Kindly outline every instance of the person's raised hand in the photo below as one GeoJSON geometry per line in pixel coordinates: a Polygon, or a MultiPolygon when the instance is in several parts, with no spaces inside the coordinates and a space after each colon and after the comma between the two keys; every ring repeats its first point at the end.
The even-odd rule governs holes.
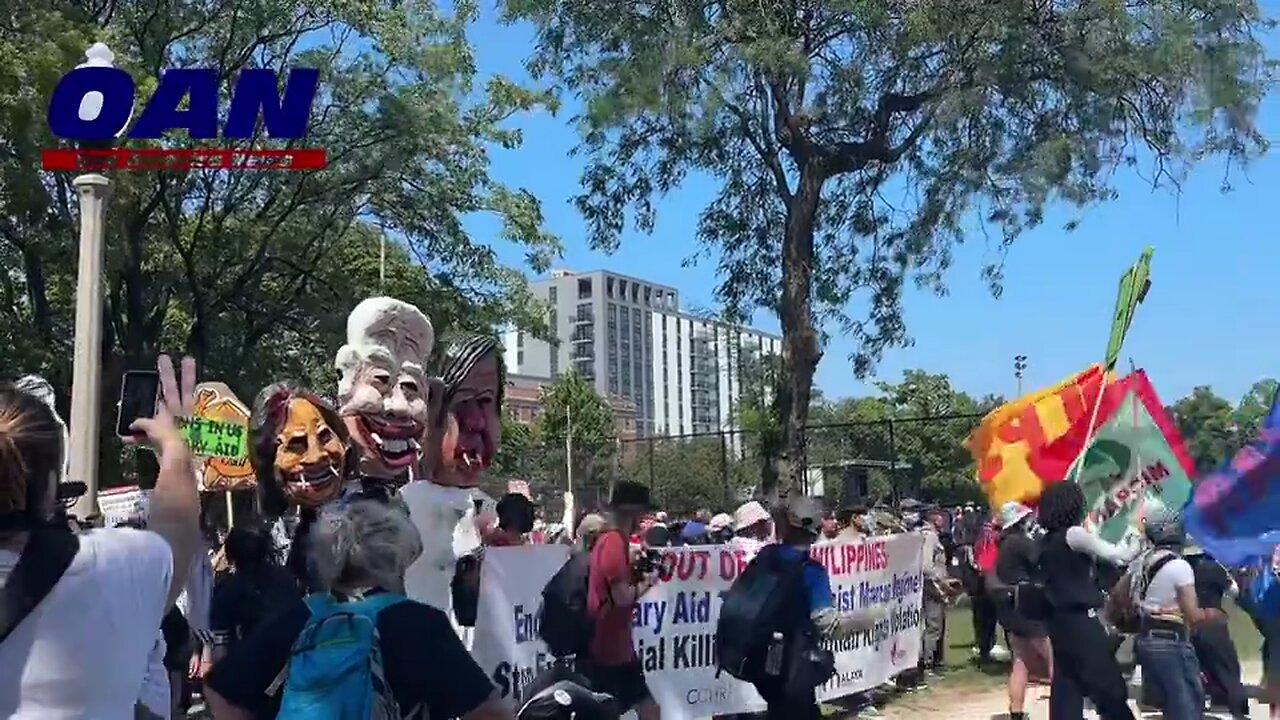
{"type": "Polygon", "coordinates": [[[161,355],[157,362],[161,391],[161,396],[155,415],[150,418],[138,418],[129,427],[142,434],[159,455],[178,450],[186,451],[187,443],[178,424],[180,418],[190,417],[194,408],[196,366],[192,357],[183,357],[180,382],[171,359],[168,355],[161,355]]]}

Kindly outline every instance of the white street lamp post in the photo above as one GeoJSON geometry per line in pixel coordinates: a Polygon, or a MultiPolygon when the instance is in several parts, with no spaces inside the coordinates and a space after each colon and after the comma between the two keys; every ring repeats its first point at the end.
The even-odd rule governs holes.
{"type": "MultiPolygon", "coordinates": [[[[104,294],[103,272],[105,241],[105,211],[110,192],[110,181],[104,175],[89,172],[72,180],[79,198],[80,226],[69,441],[69,479],[85,482],[87,490],[77,502],[74,511],[77,517],[84,520],[98,515],[98,455],[102,381],[101,355],[104,294]]],[[[95,43],[86,53],[87,61],[79,66],[112,67],[114,56],[104,43],[95,43]]],[[[101,109],[102,98],[96,93],[91,93],[81,101],[80,114],[83,119],[94,118],[101,109]]]]}

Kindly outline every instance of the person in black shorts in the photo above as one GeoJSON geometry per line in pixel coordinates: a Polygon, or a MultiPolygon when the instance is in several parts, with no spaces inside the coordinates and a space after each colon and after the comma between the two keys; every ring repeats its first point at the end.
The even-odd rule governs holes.
{"type": "Polygon", "coordinates": [[[989,584],[993,586],[993,596],[999,621],[1008,634],[1013,660],[1008,683],[1010,720],[1025,720],[1024,706],[1027,684],[1032,679],[1048,680],[1052,673],[1052,651],[1045,624],[1024,616],[1019,610],[1016,601],[1016,587],[1033,580],[1039,560],[1039,552],[1036,542],[1028,532],[1033,515],[1031,509],[1020,503],[1011,501],[1002,506],[1000,515],[1001,533],[994,575],[989,584]]]}

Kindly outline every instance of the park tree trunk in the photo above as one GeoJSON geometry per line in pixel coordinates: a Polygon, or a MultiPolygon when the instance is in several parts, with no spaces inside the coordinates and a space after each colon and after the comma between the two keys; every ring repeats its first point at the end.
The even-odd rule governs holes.
{"type": "Polygon", "coordinates": [[[783,339],[780,377],[773,405],[777,418],[781,421],[780,446],[775,453],[765,453],[774,460],[772,477],[766,468],[762,489],[768,498],[783,496],[801,485],[805,442],[805,433],[814,375],[822,353],[811,309],[811,292],[814,251],[814,225],[825,177],[819,164],[811,161],[803,165],[797,187],[788,204],[782,263],[782,284],[779,311],[783,339]]]}

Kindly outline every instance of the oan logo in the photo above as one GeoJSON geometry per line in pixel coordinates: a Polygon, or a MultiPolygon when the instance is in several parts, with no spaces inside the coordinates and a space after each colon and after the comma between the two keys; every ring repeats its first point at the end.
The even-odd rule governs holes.
{"type": "Polygon", "coordinates": [[[86,51],[87,61],[66,74],[55,88],[48,109],[48,126],[55,136],[78,144],[77,148],[44,149],[41,162],[46,170],[180,170],[196,168],[317,170],[327,166],[325,148],[266,148],[243,147],[259,140],[282,144],[302,140],[306,135],[319,81],[319,70],[296,68],[289,71],[280,92],[280,78],[270,69],[246,69],[238,73],[224,119],[219,127],[219,71],[212,68],[185,68],[164,70],[153,94],[135,118],[136,83],[129,73],[113,65],[114,54],[100,42],[86,51]],[[213,143],[204,147],[116,147],[118,140],[157,141],[174,131],[184,131],[193,141],[231,140],[237,143],[213,143]]]}

